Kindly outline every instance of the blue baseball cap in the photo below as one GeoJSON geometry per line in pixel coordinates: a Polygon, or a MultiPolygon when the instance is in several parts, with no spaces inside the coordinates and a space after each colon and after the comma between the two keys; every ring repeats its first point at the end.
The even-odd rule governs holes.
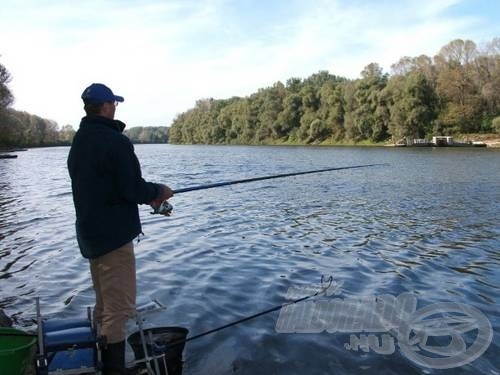
{"type": "Polygon", "coordinates": [[[111,89],[103,84],[97,83],[93,83],[88,87],[84,90],[81,96],[84,102],[93,103],[97,104],[111,101],[123,102],[124,98],[121,96],[114,95],[111,89]]]}

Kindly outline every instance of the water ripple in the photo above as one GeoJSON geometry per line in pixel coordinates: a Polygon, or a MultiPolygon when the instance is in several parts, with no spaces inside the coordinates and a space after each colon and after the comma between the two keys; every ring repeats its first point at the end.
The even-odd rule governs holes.
{"type": "MultiPolygon", "coordinates": [[[[176,188],[299,170],[388,161],[391,167],[332,172],[181,194],[173,198],[174,216],[167,218],[149,215],[148,207],[140,208],[145,236],[136,246],[139,299],[156,298],[168,307],[165,313],[155,318],[155,324],[184,325],[196,334],[282,303],[289,287],[319,282],[321,275],[333,274],[335,279],[344,282],[342,298],[414,292],[420,306],[443,301],[466,303],[480,309],[490,320],[495,330],[493,342],[485,354],[470,364],[455,370],[459,373],[495,373],[500,367],[498,356],[500,286],[500,228],[498,224],[500,172],[491,167],[500,165],[500,153],[488,150],[410,150],[339,148],[244,147],[145,145],[136,147],[146,179],[167,183],[176,188]]],[[[80,256],[74,233],[74,212],[65,162],[69,148],[31,149],[14,161],[0,165],[0,306],[22,326],[31,326],[34,313],[34,296],[41,296],[45,315],[62,317],[81,316],[93,300],[88,262],[80,256]]],[[[393,374],[406,373],[437,373],[416,366],[397,350],[390,356],[344,350],[349,334],[276,334],[276,313],[189,343],[186,348],[185,374],[328,373],[356,374],[361,371],[393,374]]]]}

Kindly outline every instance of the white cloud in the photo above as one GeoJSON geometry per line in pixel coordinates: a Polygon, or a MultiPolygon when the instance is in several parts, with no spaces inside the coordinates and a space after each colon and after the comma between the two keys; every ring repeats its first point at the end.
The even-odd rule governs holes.
{"type": "MultiPolygon", "coordinates": [[[[475,37],[480,21],[467,15],[448,19],[443,12],[457,4],[458,0],[390,2],[346,1],[282,2],[281,7],[287,7],[287,17],[280,18],[280,10],[276,3],[255,2],[255,7],[275,6],[267,25],[255,15],[240,13],[239,2],[223,1],[151,1],[139,2],[94,0],[85,3],[28,1],[19,6],[19,2],[5,2],[0,19],[0,60],[14,76],[11,87],[16,97],[15,107],[58,121],[60,125],[70,123],[76,126],[83,113],[79,97],[85,86],[93,82],[104,82],[127,99],[116,114],[130,125],[169,125],[175,115],[193,106],[196,100],[205,97],[218,98],[249,94],[260,88],[291,77],[306,77],[320,70],[328,70],[332,73],[353,78],[370,62],[379,62],[386,70],[402,56],[433,55],[446,43],[457,37],[475,37]]],[[[267,9],[261,9],[260,14],[266,14],[267,9]]]]}

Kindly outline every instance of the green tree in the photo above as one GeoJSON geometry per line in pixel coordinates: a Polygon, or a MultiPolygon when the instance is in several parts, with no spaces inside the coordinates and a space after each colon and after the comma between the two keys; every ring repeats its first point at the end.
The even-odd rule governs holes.
{"type": "Polygon", "coordinates": [[[383,109],[376,110],[380,104],[379,97],[380,91],[386,86],[388,77],[382,71],[381,67],[375,63],[371,63],[363,69],[361,73],[362,79],[356,82],[354,95],[355,107],[352,114],[356,131],[354,134],[354,140],[370,139],[376,141],[380,141],[386,136],[387,126],[384,121],[376,116],[384,113],[383,109]]]}
{"type": "Polygon", "coordinates": [[[260,143],[261,142],[270,139],[278,139],[282,136],[284,124],[278,121],[279,115],[283,109],[283,102],[286,96],[286,91],[285,86],[280,82],[278,82],[271,87],[270,87],[259,92],[263,100],[261,110],[258,116],[259,127],[256,133],[256,141],[260,143]]]}
{"type": "Polygon", "coordinates": [[[344,128],[344,122],[345,104],[344,102],[342,85],[330,81],[323,84],[319,92],[320,102],[318,113],[319,118],[324,122],[326,129],[322,134],[325,139],[331,137],[335,140],[339,140],[343,139],[345,131],[344,128]]]}
{"type": "Polygon", "coordinates": [[[496,133],[500,134],[500,116],[499,116],[495,118],[494,118],[492,122],[492,126],[496,133]]]}
{"type": "Polygon", "coordinates": [[[11,80],[11,76],[7,69],[0,62],[0,110],[4,110],[8,108],[13,102],[14,98],[8,86],[8,85],[11,80]]]}
{"type": "Polygon", "coordinates": [[[278,116],[278,122],[280,126],[278,137],[289,136],[295,130],[300,127],[300,120],[302,116],[302,99],[300,95],[295,93],[291,93],[285,97],[283,105],[283,110],[278,116]]]}
{"type": "Polygon", "coordinates": [[[298,94],[300,91],[303,85],[302,80],[299,78],[291,78],[286,81],[286,88],[288,92],[298,94]]]}
{"type": "Polygon", "coordinates": [[[435,120],[438,101],[431,84],[427,80],[424,74],[418,70],[414,70],[406,76],[395,76],[391,78],[383,94],[389,98],[390,104],[390,112],[389,131],[395,141],[405,137],[422,138],[431,131],[433,122],[435,120]]]}
{"type": "Polygon", "coordinates": [[[12,137],[12,132],[8,125],[8,116],[7,108],[12,104],[14,99],[12,94],[7,84],[11,81],[11,76],[7,69],[0,63],[0,144],[9,144],[12,137]]]}

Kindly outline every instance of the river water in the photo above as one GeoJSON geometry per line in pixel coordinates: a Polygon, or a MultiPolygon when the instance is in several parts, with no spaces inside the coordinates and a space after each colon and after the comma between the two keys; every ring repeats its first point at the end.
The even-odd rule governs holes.
{"type": "MultiPolygon", "coordinates": [[[[300,176],[181,194],[173,198],[174,215],[169,218],[150,216],[148,206],[140,209],[145,235],[136,246],[138,291],[140,301],[156,299],[167,306],[166,311],[151,318],[154,324],[186,326],[193,335],[283,303],[290,287],[319,283],[321,275],[331,275],[343,285],[339,299],[410,293],[416,297],[418,310],[433,303],[448,302],[470,305],[479,310],[492,325],[493,337],[488,349],[472,362],[450,370],[433,369],[409,359],[397,346],[391,355],[347,349],[351,333],[276,333],[278,311],[186,344],[184,374],[274,374],[441,373],[500,373],[500,328],[500,150],[455,148],[431,149],[208,146],[144,145],[135,147],[146,179],[166,183],[174,188],[266,175],[357,164],[386,163],[390,165],[300,176]]],[[[32,149],[18,154],[18,160],[0,160],[0,307],[22,327],[32,328],[35,295],[41,298],[44,315],[63,317],[82,316],[93,300],[88,264],[80,255],[75,238],[74,213],[66,162],[69,147],[32,149]]]]}

